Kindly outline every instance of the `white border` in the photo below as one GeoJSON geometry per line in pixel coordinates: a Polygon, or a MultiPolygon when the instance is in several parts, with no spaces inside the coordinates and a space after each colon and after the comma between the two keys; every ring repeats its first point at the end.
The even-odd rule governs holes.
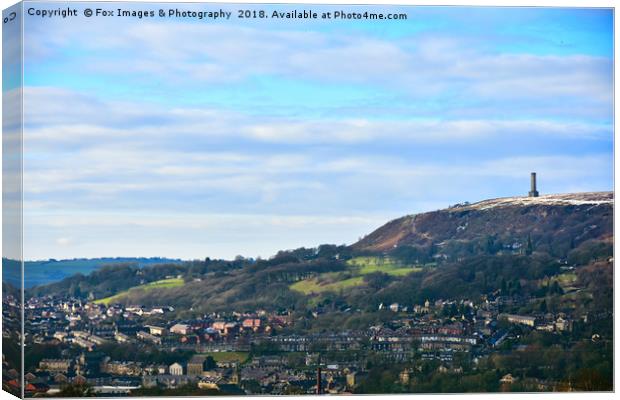
{"type": "MultiPolygon", "coordinates": [[[[497,6],[536,7],[596,7],[615,8],[615,2],[610,0],[562,0],[558,1],[548,0],[537,0],[522,1],[506,0],[502,1],[476,0],[413,1],[407,0],[374,1],[362,0],[339,0],[335,1],[325,0],[290,0],[286,1],[278,0],[265,1],[255,0],[234,1],[226,0],[219,1],[201,1],[205,3],[227,3],[231,4],[248,3],[313,4],[354,4],[399,5],[458,6],[497,6]]],[[[422,400],[452,398],[474,398],[510,400],[526,398],[530,399],[544,396],[546,398],[559,398],[568,400],[579,399],[610,399],[615,397],[615,393],[516,393],[469,394],[409,395],[379,395],[371,396],[372,399],[396,399],[413,398],[422,400]]],[[[320,396],[265,396],[225,397],[232,400],[257,398],[261,399],[268,398],[305,399],[315,399],[320,396]]],[[[617,74],[618,68],[617,57],[618,53],[617,46],[618,32],[616,28],[616,19],[614,14],[614,78],[617,74]]],[[[614,345],[614,386],[620,384],[620,366],[615,362],[618,358],[618,346],[614,345]]],[[[618,168],[616,148],[616,141],[614,141],[614,188],[618,186],[618,168]]],[[[614,315],[614,344],[617,338],[620,327],[618,320],[614,315]]],[[[614,237],[618,237],[617,232],[618,223],[620,219],[617,212],[614,212],[614,237]]],[[[0,0],[2,10],[18,2],[11,0],[0,0]]],[[[5,392],[0,392],[0,400],[16,398],[5,392]]],[[[614,89],[614,116],[618,114],[618,105],[614,89]]],[[[620,288],[618,274],[614,274],[614,288],[620,288]]],[[[614,293],[614,310],[618,309],[619,297],[614,293]]],[[[181,397],[157,397],[158,399],[171,400],[179,399],[181,397]]],[[[618,241],[614,241],[614,254],[618,254],[618,241]]],[[[159,1],[161,2],[180,3],[185,2],[178,0],[159,1]]],[[[368,398],[370,395],[354,395],[353,398],[368,398]]],[[[152,0],[132,0],[136,2],[152,3],[152,0]]],[[[70,0],[65,3],[82,2],[70,0]]],[[[2,43],[0,39],[0,52],[2,43]]],[[[614,139],[616,137],[614,128],[614,139]]],[[[2,117],[0,108],[0,118],[2,117]]]]}

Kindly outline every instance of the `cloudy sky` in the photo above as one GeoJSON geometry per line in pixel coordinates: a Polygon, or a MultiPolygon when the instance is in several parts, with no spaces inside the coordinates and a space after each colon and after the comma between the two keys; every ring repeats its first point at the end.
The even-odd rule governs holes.
{"type": "MultiPolygon", "coordinates": [[[[183,258],[269,256],[280,250],[326,243],[349,244],[394,217],[437,209],[459,202],[528,194],[530,171],[538,171],[540,193],[611,190],[613,157],[612,12],[600,9],[488,8],[359,8],[379,12],[407,12],[407,21],[340,21],[258,20],[202,21],[174,19],[86,18],[82,16],[69,20],[26,17],[24,74],[25,129],[24,184],[25,259],[113,256],[159,256],[183,258]]],[[[149,6],[121,4],[122,8],[143,10],[149,6]]],[[[217,6],[192,6],[215,11],[217,6]]]]}

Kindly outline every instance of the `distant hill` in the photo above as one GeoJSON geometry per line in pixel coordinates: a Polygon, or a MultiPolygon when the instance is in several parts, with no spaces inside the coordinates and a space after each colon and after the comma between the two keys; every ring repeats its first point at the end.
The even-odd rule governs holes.
{"type": "Polygon", "coordinates": [[[35,286],[47,284],[58,281],[78,273],[86,275],[106,265],[131,264],[141,268],[149,265],[162,264],[181,263],[181,260],[155,257],[156,258],[142,258],[121,257],[117,258],[72,259],[66,260],[27,261],[25,264],[25,287],[30,288],[35,286]]]}

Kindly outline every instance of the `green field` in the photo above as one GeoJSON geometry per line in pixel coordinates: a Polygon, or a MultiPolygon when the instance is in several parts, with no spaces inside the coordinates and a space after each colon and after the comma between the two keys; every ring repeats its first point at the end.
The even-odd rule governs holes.
{"type": "Polygon", "coordinates": [[[334,282],[325,281],[321,281],[320,278],[313,278],[300,281],[295,283],[290,286],[291,289],[306,294],[319,293],[329,291],[337,291],[348,288],[363,285],[363,277],[359,276],[334,282]]]}
{"type": "Polygon", "coordinates": [[[365,275],[376,272],[383,272],[395,276],[402,276],[410,273],[422,271],[422,268],[418,266],[408,266],[391,259],[388,257],[357,257],[348,261],[347,264],[355,269],[358,274],[365,275]]]}
{"type": "Polygon", "coordinates": [[[570,285],[574,284],[577,280],[577,274],[573,272],[568,272],[557,275],[556,277],[555,277],[560,285],[570,285]]]}
{"type": "Polygon", "coordinates": [[[575,290],[574,286],[577,282],[578,278],[575,272],[567,272],[556,276],[552,279],[557,281],[564,291],[575,290]]]}
{"type": "Polygon", "coordinates": [[[556,282],[557,282],[564,291],[574,290],[578,280],[577,274],[574,272],[566,272],[550,277],[546,277],[539,280],[539,286],[548,286],[556,282]]]}
{"type": "Polygon", "coordinates": [[[168,279],[165,279],[152,282],[142,285],[136,286],[124,291],[118,293],[112,296],[97,300],[94,301],[94,303],[108,305],[115,302],[119,301],[123,297],[127,295],[131,292],[138,291],[147,291],[155,289],[180,287],[184,285],[184,280],[181,278],[172,278],[168,279]]]}
{"type": "Polygon", "coordinates": [[[246,361],[249,357],[249,352],[208,352],[206,353],[200,353],[205,356],[210,356],[217,362],[229,362],[236,361],[242,363],[246,361]]]}
{"type": "Polygon", "coordinates": [[[321,274],[317,277],[306,279],[290,285],[290,289],[307,295],[330,291],[335,292],[349,288],[364,285],[364,276],[376,272],[382,272],[394,276],[402,276],[424,270],[419,266],[408,266],[398,262],[388,257],[357,257],[347,261],[348,269],[347,273],[348,277],[341,279],[342,273],[327,273],[321,274]]]}

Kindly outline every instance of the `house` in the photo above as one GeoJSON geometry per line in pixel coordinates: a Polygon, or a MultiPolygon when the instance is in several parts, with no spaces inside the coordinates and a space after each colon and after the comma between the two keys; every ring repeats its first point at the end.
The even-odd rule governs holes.
{"type": "Polygon", "coordinates": [[[218,331],[223,332],[225,328],[226,322],[224,321],[216,321],[212,323],[212,328],[218,331]]]}
{"type": "Polygon", "coordinates": [[[257,318],[247,318],[243,320],[242,324],[243,328],[247,328],[255,330],[259,329],[261,325],[261,320],[257,318]]]}
{"type": "Polygon", "coordinates": [[[157,367],[156,365],[157,372],[158,374],[163,375],[167,374],[169,371],[168,372],[168,367],[165,365],[158,365],[157,367]]]}
{"type": "Polygon", "coordinates": [[[73,339],[73,343],[77,344],[77,345],[86,349],[90,351],[92,351],[96,344],[88,340],[84,339],[80,337],[77,337],[73,339]]]}
{"type": "Polygon", "coordinates": [[[43,383],[27,383],[25,387],[24,388],[25,392],[30,394],[35,393],[45,393],[49,390],[49,386],[43,383]]]}
{"type": "Polygon", "coordinates": [[[88,339],[91,342],[96,344],[97,345],[102,345],[108,342],[107,341],[107,340],[101,337],[94,335],[90,335],[88,339]]]}
{"type": "Polygon", "coordinates": [[[166,330],[164,327],[149,325],[147,326],[145,326],[149,329],[149,333],[152,335],[162,336],[165,335],[166,331],[166,330]]]}
{"type": "Polygon", "coordinates": [[[197,387],[204,389],[218,389],[221,384],[226,383],[222,376],[221,372],[211,371],[205,371],[205,372],[199,382],[197,387]]]}
{"type": "Polygon", "coordinates": [[[130,341],[131,340],[129,336],[123,333],[119,332],[116,332],[114,336],[115,340],[120,343],[125,343],[130,341]]]}
{"type": "Polygon", "coordinates": [[[560,332],[567,331],[571,331],[572,329],[572,321],[565,319],[561,317],[557,317],[559,318],[555,321],[555,329],[560,332]]]}
{"type": "Polygon", "coordinates": [[[21,384],[19,380],[17,379],[12,379],[7,381],[6,380],[6,384],[12,389],[10,390],[21,390],[21,384]]]}
{"type": "MultiPolygon", "coordinates": [[[[19,377],[19,372],[15,369],[9,369],[6,373],[9,378],[14,379],[19,377]]],[[[4,369],[3,367],[3,371],[4,373],[4,369]]]]}
{"type": "Polygon", "coordinates": [[[175,375],[146,375],[142,377],[142,386],[146,388],[151,388],[160,385],[168,389],[172,389],[187,385],[192,381],[189,376],[175,375]]]}
{"type": "Polygon", "coordinates": [[[506,374],[500,379],[500,383],[503,384],[511,384],[515,382],[517,380],[510,374],[506,374]]]}
{"type": "Polygon", "coordinates": [[[437,332],[442,335],[459,336],[463,334],[464,332],[463,326],[460,322],[456,322],[451,324],[443,326],[438,328],[437,332]]]}
{"type": "Polygon", "coordinates": [[[144,312],[144,307],[140,305],[133,305],[132,306],[128,306],[125,310],[130,313],[133,313],[141,316],[144,312]]]}
{"type": "Polygon", "coordinates": [[[198,382],[198,388],[203,389],[212,389],[219,390],[219,386],[218,386],[217,382],[209,378],[204,378],[198,382]]]}
{"type": "Polygon", "coordinates": [[[138,339],[154,343],[160,345],[161,343],[161,338],[159,337],[143,331],[139,331],[136,335],[138,339]]]}
{"type": "Polygon", "coordinates": [[[184,369],[182,364],[175,362],[169,366],[169,371],[170,375],[179,376],[184,375],[184,369]]]}
{"type": "Polygon", "coordinates": [[[48,371],[53,372],[57,372],[68,373],[72,363],[70,359],[44,359],[39,362],[39,369],[48,371]]]}
{"type": "Polygon", "coordinates": [[[168,374],[168,366],[163,364],[149,364],[143,368],[144,372],[144,375],[164,375],[168,374]]]}
{"type": "Polygon", "coordinates": [[[206,357],[204,356],[195,355],[187,362],[187,375],[200,376],[202,375],[204,370],[206,357]]]}
{"type": "Polygon", "coordinates": [[[552,332],[556,329],[555,328],[554,324],[550,323],[548,324],[540,325],[536,327],[536,330],[541,331],[552,332]]]}
{"type": "Polygon", "coordinates": [[[509,321],[507,322],[513,323],[520,324],[532,327],[536,326],[535,325],[536,319],[535,317],[519,315],[509,314],[500,314],[497,318],[502,319],[509,321]]]}
{"type": "Polygon", "coordinates": [[[24,378],[26,382],[30,382],[34,381],[37,377],[33,373],[29,372],[24,375],[24,378]]]}
{"type": "Polygon", "coordinates": [[[167,312],[171,312],[174,311],[174,308],[170,306],[156,306],[151,309],[150,314],[163,314],[167,312]]]}
{"type": "Polygon", "coordinates": [[[58,373],[53,376],[53,380],[54,382],[60,384],[69,382],[67,376],[61,373],[58,373]]]}
{"type": "Polygon", "coordinates": [[[170,332],[175,334],[184,335],[190,334],[192,330],[190,326],[186,324],[175,324],[170,328],[170,332]]]}
{"type": "Polygon", "coordinates": [[[113,361],[106,364],[105,368],[102,368],[103,372],[106,372],[113,375],[138,376],[143,374],[143,369],[137,364],[133,362],[113,361]]]}

